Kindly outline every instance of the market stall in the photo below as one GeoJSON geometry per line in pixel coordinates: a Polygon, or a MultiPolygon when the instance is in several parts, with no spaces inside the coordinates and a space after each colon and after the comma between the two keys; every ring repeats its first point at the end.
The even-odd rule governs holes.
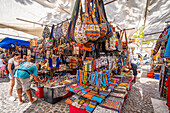
{"type": "Polygon", "coordinates": [[[154,65],[158,64],[156,65],[159,65],[151,70],[156,71],[160,72],[159,73],[155,73],[155,78],[159,79],[159,85],[160,97],[166,98],[167,99],[167,103],[168,107],[170,107],[169,102],[170,102],[168,93],[169,91],[169,87],[168,89],[169,83],[168,79],[169,77],[169,68],[170,70],[169,66],[170,60],[169,62],[170,55],[169,57],[170,50],[169,52],[170,37],[169,39],[170,33],[170,26],[167,26],[162,32],[159,37],[153,50],[153,57],[154,65]]]}
{"type": "Polygon", "coordinates": [[[42,83],[37,83],[34,81],[32,81],[32,86],[36,91],[36,95],[39,97],[44,97],[44,100],[48,102],[53,104],[70,95],[71,94],[75,94],[71,97],[66,99],[65,102],[69,104],[70,109],[70,113],[74,112],[98,112],[103,110],[101,109],[109,109],[113,112],[121,112],[122,107],[126,98],[128,98],[128,93],[131,89],[131,84],[133,77],[129,70],[129,66],[130,60],[126,30],[119,30],[111,25],[108,21],[106,15],[103,1],[95,0],[92,2],[88,0],[76,0],[72,15],[70,22],[67,20],[51,27],[51,29],[46,25],[42,35],[44,39],[42,41],[34,40],[36,39],[31,40],[30,52],[33,59],[32,61],[40,63],[43,69],[39,71],[39,78],[45,81],[42,83]],[[38,94],[43,92],[43,96],[38,96],[38,94]]]}

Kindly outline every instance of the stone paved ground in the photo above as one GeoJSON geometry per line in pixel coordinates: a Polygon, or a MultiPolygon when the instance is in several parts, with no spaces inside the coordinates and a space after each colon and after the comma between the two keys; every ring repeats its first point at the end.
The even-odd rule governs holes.
{"type": "MultiPolygon", "coordinates": [[[[133,82],[132,87],[130,92],[129,90],[129,94],[128,97],[125,101],[125,102],[123,106],[122,113],[130,113],[134,112],[139,113],[153,113],[154,111],[152,104],[151,98],[155,98],[160,99],[159,96],[158,84],[159,84],[158,80],[153,79],[149,78],[145,78],[141,77],[140,79],[140,76],[135,84],[133,82]]],[[[142,73],[146,74],[145,72],[142,73]]]]}
{"type": "MultiPolygon", "coordinates": [[[[143,72],[143,75],[139,74],[138,77],[137,83],[134,84],[133,82],[131,90],[129,93],[128,97],[125,102],[122,109],[122,113],[152,113],[154,112],[151,100],[151,98],[161,99],[159,98],[158,85],[158,80],[157,80],[150,78],[146,78],[146,72],[143,72]]],[[[26,102],[22,105],[18,106],[17,101],[13,102],[8,101],[8,90],[9,84],[8,79],[3,79],[3,81],[0,77],[0,90],[1,88],[0,95],[0,112],[3,113],[20,113],[24,112],[25,113],[42,113],[46,112],[55,113],[68,113],[69,111],[69,107],[63,100],[53,105],[46,102],[42,99],[38,99],[38,101],[32,105],[28,105],[28,100],[26,96],[27,95],[24,95],[26,102]],[[2,82],[5,81],[7,82],[2,82]]],[[[14,93],[15,97],[16,95],[16,90],[14,93]]]]}

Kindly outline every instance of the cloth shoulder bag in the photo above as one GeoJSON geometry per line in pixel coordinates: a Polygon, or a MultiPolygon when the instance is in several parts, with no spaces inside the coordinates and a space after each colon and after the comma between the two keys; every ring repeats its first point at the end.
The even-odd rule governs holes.
{"type": "Polygon", "coordinates": [[[93,41],[97,40],[100,36],[100,29],[95,16],[93,9],[90,4],[89,1],[90,0],[85,0],[85,33],[88,38],[93,41]],[[90,13],[88,13],[88,9],[89,7],[89,11],[90,13]],[[90,16],[91,13],[91,17],[90,16]]]}
{"type": "Polygon", "coordinates": [[[62,25],[58,26],[60,25],[58,25],[54,28],[53,37],[57,40],[63,36],[62,27],[62,25]]]}
{"type": "Polygon", "coordinates": [[[74,33],[75,37],[75,41],[79,44],[87,43],[88,41],[88,39],[86,35],[85,34],[85,26],[84,19],[82,17],[82,9],[78,12],[80,12],[80,19],[79,17],[76,23],[75,30],[75,35],[74,33]]]}
{"type": "Polygon", "coordinates": [[[79,9],[78,11],[79,8],[80,0],[76,0],[73,10],[70,23],[68,29],[66,37],[65,36],[66,41],[74,41],[75,40],[74,37],[75,25],[77,20],[78,14],[79,9]]]}
{"type": "Polygon", "coordinates": [[[106,22],[107,23],[105,19],[104,15],[100,8],[99,3],[99,2],[100,1],[96,0],[96,5],[97,9],[96,7],[96,13],[98,8],[99,20],[100,33],[100,37],[102,37],[106,36],[107,32],[107,28],[108,30],[107,26],[106,22]]]}
{"type": "Polygon", "coordinates": [[[112,37],[113,35],[112,27],[111,26],[109,22],[108,21],[105,10],[103,0],[101,0],[100,3],[99,3],[102,11],[106,20],[107,27],[107,31],[106,38],[112,37]]]}
{"type": "Polygon", "coordinates": [[[50,36],[50,28],[49,30],[48,26],[45,26],[44,30],[43,31],[42,37],[45,38],[49,38],[50,36]]]}
{"type": "Polygon", "coordinates": [[[125,40],[126,41],[122,41],[123,49],[128,49],[128,43],[127,45],[128,41],[127,43],[127,37],[125,29],[123,30],[122,39],[123,40],[123,34],[125,34],[124,37],[125,35],[125,40]]]}

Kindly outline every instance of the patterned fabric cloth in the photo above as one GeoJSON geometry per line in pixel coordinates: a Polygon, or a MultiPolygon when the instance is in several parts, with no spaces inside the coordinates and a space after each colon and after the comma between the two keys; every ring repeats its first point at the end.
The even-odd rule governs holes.
{"type": "Polygon", "coordinates": [[[45,38],[49,38],[50,36],[50,30],[46,25],[45,27],[42,35],[44,39],[45,38]]]}
{"type": "Polygon", "coordinates": [[[119,111],[122,104],[120,103],[122,102],[111,101],[113,100],[106,99],[106,101],[105,102],[100,104],[100,106],[105,107],[109,109],[116,110],[114,111],[119,111]]]}
{"type": "Polygon", "coordinates": [[[165,35],[163,35],[161,43],[161,47],[160,56],[163,57],[164,57],[165,49],[166,49],[166,45],[168,40],[165,35]]]}
{"type": "Polygon", "coordinates": [[[111,110],[100,106],[97,106],[93,112],[94,113],[118,113],[118,111],[111,110]]]}
{"type": "Polygon", "coordinates": [[[75,40],[78,44],[82,44],[88,42],[88,39],[85,34],[85,26],[84,22],[81,22],[81,18],[80,17],[77,21],[75,28],[75,40]]]}
{"type": "Polygon", "coordinates": [[[62,25],[59,26],[58,24],[54,29],[53,35],[56,40],[57,40],[63,36],[62,25]]]}
{"type": "Polygon", "coordinates": [[[68,30],[69,24],[69,22],[67,21],[63,23],[62,28],[63,35],[66,36],[68,30]]]}

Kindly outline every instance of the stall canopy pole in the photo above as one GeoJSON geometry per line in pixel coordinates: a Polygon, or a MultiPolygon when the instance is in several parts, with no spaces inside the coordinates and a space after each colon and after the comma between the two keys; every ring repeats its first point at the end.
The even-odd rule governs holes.
{"type": "Polygon", "coordinates": [[[145,27],[147,15],[149,3],[149,0],[147,0],[146,5],[144,17],[144,25],[145,27]]]}
{"type": "Polygon", "coordinates": [[[144,36],[156,34],[161,33],[163,32],[161,31],[152,33],[148,34],[145,34],[144,36]]]}
{"type": "MultiPolygon", "coordinates": [[[[35,24],[43,26],[53,27],[49,25],[45,25],[37,22],[33,22],[28,20],[17,18],[15,19],[26,22],[35,24]]],[[[67,21],[71,19],[71,18],[67,19],[66,20],[56,24],[57,25],[62,24],[62,23],[67,21]]]]}
{"type": "Polygon", "coordinates": [[[170,23],[170,21],[165,21],[165,23],[170,23]]]}
{"type": "Polygon", "coordinates": [[[113,2],[117,1],[118,0],[113,0],[111,1],[106,3],[103,5],[107,5],[113,2]]]}

